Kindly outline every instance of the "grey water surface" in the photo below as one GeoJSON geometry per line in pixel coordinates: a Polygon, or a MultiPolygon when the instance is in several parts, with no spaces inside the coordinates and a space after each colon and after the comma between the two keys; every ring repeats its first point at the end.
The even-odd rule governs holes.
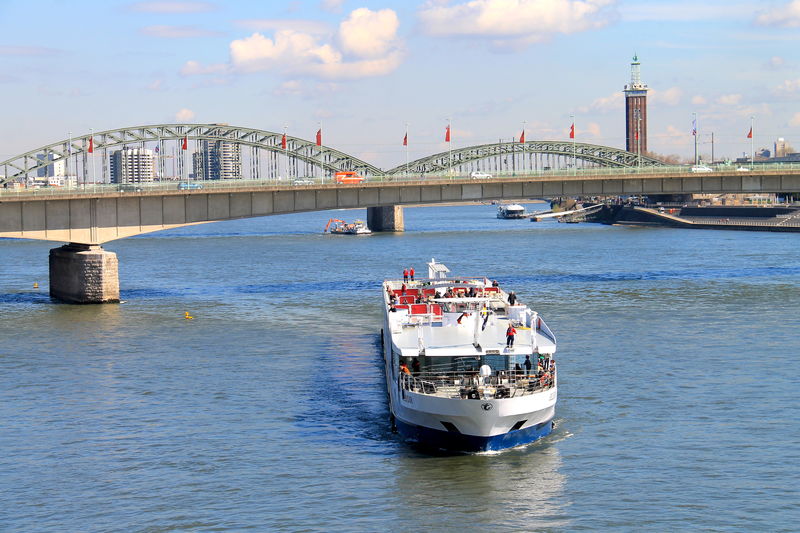
{"type": "Polygon", "coordinates": [[[800,527],[800,242],[795,234],[641,228],[496,219],[492,205],[406,208],[406,233],[355,237],[322,235],[327,218],[364,218],[363,211],[310,213],[201,225],[106,243],[119,256],[122,305],[74,306],[51,302],[47,296],[47,253],[54,243],[0,239],[0,531],[145,531],[668,531],[797,531],[800,527]],[[494,277],[542,314],[559,339],[560,393],[554,434],[532,445],[493,455],[430,455],[406,446],[389,429],[380,351],[380,282],[412,265],[421,274],[432,256],[459,274],[494,277]]]}

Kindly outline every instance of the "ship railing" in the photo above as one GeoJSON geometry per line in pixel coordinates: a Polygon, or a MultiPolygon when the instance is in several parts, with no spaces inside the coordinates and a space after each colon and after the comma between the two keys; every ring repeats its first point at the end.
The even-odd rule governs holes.
{"type": "Polygon", "coordinates": [[[537,393],[552,388],[555,384],[555,369],[551,372],[533,372],[529,373],[513,371],[499,371],[495,374],[490,376],[481,376],[474,372],[419,372],[410,374],[400,373],[399,378],[399,385],[401,389],[421,394],[449,398],[472,399],[493,399],[512,398],[537,393]]]}

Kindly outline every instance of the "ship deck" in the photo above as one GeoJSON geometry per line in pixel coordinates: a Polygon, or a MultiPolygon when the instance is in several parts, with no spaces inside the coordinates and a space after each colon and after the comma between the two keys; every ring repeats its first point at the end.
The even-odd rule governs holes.
{"type": "Polygon", "coordinates": [[[551,354],[555,352],[556,344],[554,335],[537,314],[518,301],[513,306],[509,302],[509,294],[485,278],[461,278],[457,279],[420,280],[414,281],[391,280],[384,283],[386,309],[392,309],[391,294],[396,298],[395,311],[387,311],[388,321],[395,350],[403,357],[414,357],[418,356],[477,357],[488,355],[530,355],[536,353],[551,354]],[[513,324],[517,333],[512,347],[506,347],[506,332],[509,324],[513,324]]]}

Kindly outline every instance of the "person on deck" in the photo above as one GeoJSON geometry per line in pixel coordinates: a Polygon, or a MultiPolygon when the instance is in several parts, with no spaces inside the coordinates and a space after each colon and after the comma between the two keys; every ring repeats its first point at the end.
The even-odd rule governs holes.
{"type": "MultiPolygon", "coordinates": [[[[513,347],[514,343],[514,338],[516,334],[516,331],[512,324],[509,324],[509,325],[506,332],[507,343],[506,347],[513,347]]],[[[528,361],[527,357],[525,361],[528,361]]]]}
{"type": "Polygon", "coordinates": [[[403,374],[410,375],[411,372],[410,371],[405,361],[402,361],[400,364],[400,372],[403,374]]]}
{"type": "Polygon", "coordinates": [[[409,272],[407,268],[403,270],[403,276],[404,282],[407,282],[409,277],[409,272]]]}
{"type": "Polygon", "coordinates": [[[532,363],[529,355],[526,355],[525,362],[524,360],[524,364],[526,371],[526,375],[530,375],[532,366],[532,363]]]}
{"type": "Polygon", "coordinates": [[[509,294],[508,298],[508,302],[511,306],[515,305],[516,301],[517,301],[517,297],[514,291],[511,291],[509,294]]]}
{"type": "Polygon", "coordinates": [[[414,358],[412,362],[412,373],[415,377],[419,375],[421,370],[421,366],[420,362],[418,358],[414,358]]]}
{"type": "Polygon", "coordinates": [[[413,267],[411,267],[410,269],[409,267],[409,272],[410,280],[413,281],[414,281],[415,271],[413,267]]]}

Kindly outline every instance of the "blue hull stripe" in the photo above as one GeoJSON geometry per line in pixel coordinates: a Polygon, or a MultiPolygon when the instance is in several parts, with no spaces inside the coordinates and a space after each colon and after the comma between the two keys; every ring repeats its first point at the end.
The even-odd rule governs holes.
{"type": "Polygon", "coordinates": [[[395,422],[399,433],[406,439],[427,448],[440,449],[462,452],[476,452],[501,450],[533,442],[549,434],[553,428],[552,420],[522,429],[509,432],[504,434],[488,437],[475,436],[433,429],[406,423],[396,418],[395,422]]]}

